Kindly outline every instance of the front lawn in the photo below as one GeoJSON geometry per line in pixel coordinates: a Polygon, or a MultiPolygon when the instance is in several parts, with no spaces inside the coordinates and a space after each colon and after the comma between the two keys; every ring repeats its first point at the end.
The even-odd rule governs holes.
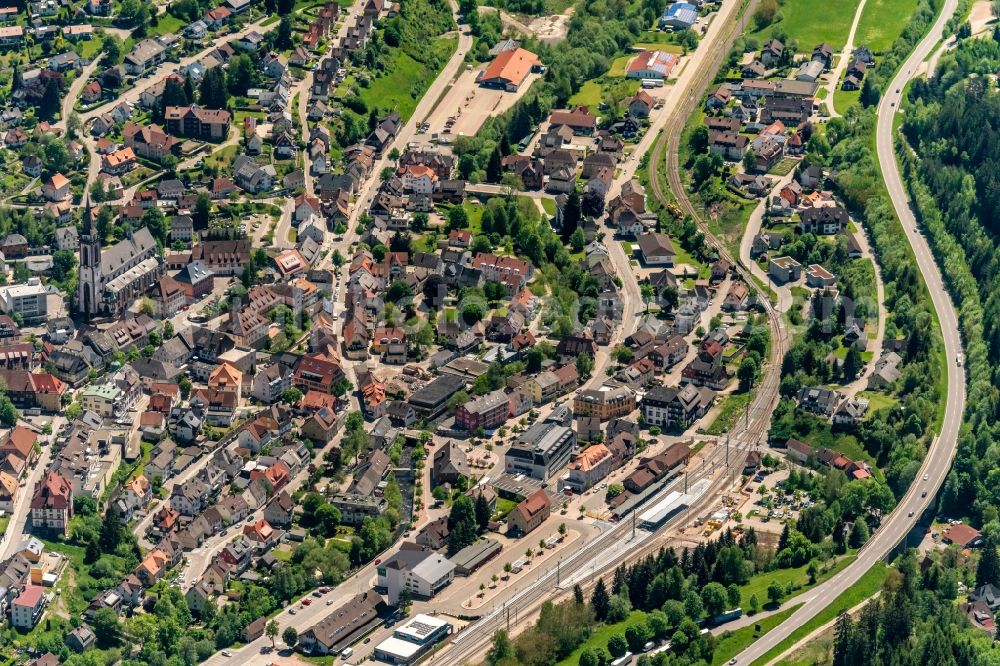
{"type": "Polygon", "coordinates": [[[168,13],[158,14],[158,21],[155,26],[151,26],[148,31],[151,36],[163,35],[171,33],[179,33],[185,27],[186,22],[168,13]]]}
{"type": "Polygon", "coordinates": [[[849,108],[859,103],[860,99],[860,91],[853,91],[845,90],[839,85],[834,94],[834,107],[836,111],[842,115],[846,114],[849,108]]]}

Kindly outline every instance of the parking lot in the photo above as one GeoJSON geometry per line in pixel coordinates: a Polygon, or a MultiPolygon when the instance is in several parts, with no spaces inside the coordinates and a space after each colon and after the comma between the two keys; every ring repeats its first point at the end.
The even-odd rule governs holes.
{"type": "Polygon", "coordinates": [[[440,140],[452,141],[460,135],[469,136],[475,135],[487,118],[502,113],[511,107],[530,87],[541,74],[534,73],[529,75],[517,92],[508,92],[480,87],[476,82],[476,78],[482,68],[475,68],[462,72],[446,93],[441,102],[426,120],[427,128],[424,139],[431,139],[435,133],[440,140]]]}

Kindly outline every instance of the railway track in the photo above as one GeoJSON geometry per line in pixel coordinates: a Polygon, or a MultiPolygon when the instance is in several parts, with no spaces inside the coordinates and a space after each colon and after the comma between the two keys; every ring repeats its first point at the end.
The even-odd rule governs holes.
{"type": "MultiPolygon", "coordinates": [[[[749,285],[755,284],[748,268],[740,262],[711,231],[685,192],[680,175],[679,148],[682,132],[687,119],[694,111],[732,47],[735,40],[743,31],[759,0],[747,0],[736,20],[728,26],[725,35],[713,43],[708,57],[692,82],[687,96],[675,107],[659,138],[651,150],[649,162],[649,180],[654,196],[665,206],[670,203],[660,184],[659,174],[661,168],[666,167],[667,182],[682,210],[692,217],[705,238],[705,242],[732,265],[743,280],[749,285]]],[[[767,316],[770,329],[770,348],[763,380],[758,386],[756,395],[747,412],[743,428],[750,434],[760,437],[766,431],[778,394],[781,361],[784,355],[786,343],[786,333],[780,316],[767,297],[760,299],[767,316]]]]}
{"type": "MultiPolygon", "coordinates": [[[[730,433],[730,440],[737,443],[727,453],[724,447],[718,445],[701,469],[686,471],[688,484],[711,477],[720,462],[715,459],[727,455],[727,469],[713,480],[712,485],[693,504],[670,519],[634,550],[613,565],[635,561],[660,545],[661,539],[689,517],[717,501],[718,495],[732,481],[736,470],[742,470],[748,452],[762,441],[769,427],[771,414],[778,395],[780,367],[785,349],[785,331],[780,317],[768,300],[763,300],[771,332],[770,348],[763,380],[758,386],[754,400],[730,433]]],[[[446,664],[465,664],[480,656],[487,648],[494,632],[508,625],[512,610],[522,618],[529,616],[542,602],[559,595],[558,581],[585,570],[602,547],[627,536],[634,528],[632,521],[626,520],[617,524],[561,561],[558,568],[547,572],[533,584],[512,596],[504,605],[486,614],[455,637],[447,649],[438,654],[436,661],[446,664]]],[[[732,257],[722,242],[712,234],[684,193],[677,165],[677,149],[684,124],[743,29],[758,0],[748,0],[735,21],[710,46],[709,56],[692,82],[686,98],[674,108],[659,139],[652,147],[649,160],[650,178],[654,196],[664,204],[669,203],[659,184],[658,174],[669,139],[673,169],[668,169],[669,182],[684,210],[694,218],[709,244],[724,258],[730,261],[747,284],[753,284],[749,271],[732,257]]],[[[594,570],[587,582],[592,583],[612,567],[605,566],[599,571],[594,570]]],[[[680,479],[660,493],[676,489],[680,479]]]]}
{"type": "MultiPolygon", "coordinates": [[[[557,569],[549,569],[535,582],[515,594],[501,606],[488,612],[453,639],[448,649],[440,653],[434,661],[444,664],[468,664],[486,650],[495,631],[506,627],[512,618],[530,616],[542,603],[564,593],[559,584],[562,579],[570,579],[588,569],[593,559],[606,545],[623,540],[630,540],[628,536],[635,528],[632,520],[626,519],[616,524],[560,561],[557,569]]],[[[614,566],[641,557],[654,546],[658,548],[658,536],[663,536],[701,507],[712,503],[721,486],[731,483],[730,470],[741,469],[747,453],[756,445],[756,440],[738,441],[729,451],[729,470],[715,478],[711,486],[689,507],[679,512],[656,530],[625,558],[615,562],[614,566]]],[[[685,473],[689,486],[703,479],[709,479],[720,465],[725,465],[726,452],[725,447],[717,445],[705,463],[685,473]]],[[[671,491],[683,489],[685,480],[682,475],[657,495],[661,496],[671,491]]],[[[593,582],[611,568],[605,566],[591,575],[587,582],[593,582]]],[[[646,504],[656,502],[655,497],[646,504]]]]}

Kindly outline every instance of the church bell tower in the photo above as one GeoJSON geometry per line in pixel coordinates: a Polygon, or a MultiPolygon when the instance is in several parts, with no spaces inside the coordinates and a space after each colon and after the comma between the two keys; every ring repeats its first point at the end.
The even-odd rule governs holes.
{"type": "Polygon", "coordinates": [[[80,240],[80,263],[78,303],[78,310],[87,322],[98,311],[97,304],[102,289],[101,272],[101,241],[93,219],[89,196],[85,202],[85,211],[83,221],[84,232],[80,240]]]}

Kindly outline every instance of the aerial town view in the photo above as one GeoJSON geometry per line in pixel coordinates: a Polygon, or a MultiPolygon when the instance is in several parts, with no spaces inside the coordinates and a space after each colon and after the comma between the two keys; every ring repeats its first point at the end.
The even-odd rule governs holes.
{"type": "Polygon", "coordinates": [[[1000,0],[0,0],[0,666],[358,666],[428,664],[455,666],[996,666],[1000,654],[1000,0]]]}

